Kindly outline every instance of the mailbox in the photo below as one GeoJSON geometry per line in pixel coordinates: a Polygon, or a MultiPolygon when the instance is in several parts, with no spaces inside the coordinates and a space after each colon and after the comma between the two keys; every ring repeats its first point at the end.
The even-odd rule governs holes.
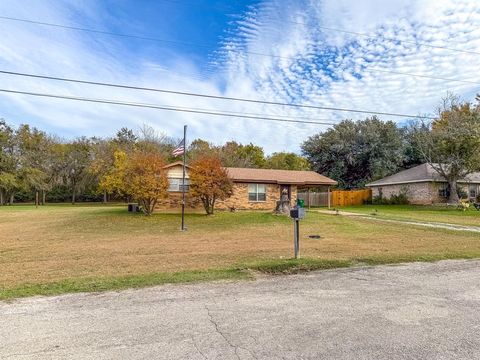
{"type": "Polygon", "coordinates": [[[305,217],[305,209],[300,207],[295,207],[290,210],[290,217],[294,219],[304,219],[305,217]]]}

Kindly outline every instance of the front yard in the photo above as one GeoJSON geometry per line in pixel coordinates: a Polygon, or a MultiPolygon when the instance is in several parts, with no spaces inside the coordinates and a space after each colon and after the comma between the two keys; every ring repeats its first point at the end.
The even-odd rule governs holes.
{"type": "MultiPolygon", "coordinates": [[[[480,257],[480,241],[478,233],[474,233],[415,227],[391,223],[382,223],[363,218],[336,216],[308,212],[306,219],[301,222],[301,256],[305,259],[299,262],[289,261],[293,251],[293,227],[290,218],[259,212],[220,212],[210,217],[200,214],[188,214],[186,220],[188,231],[180,232],[180,215],[156,213],[150,217],[126,212],[125,206],[111,206],[93,205],[85,206],[49,205],[36,209],[31,206],[0,207],[0,299],[39,294],[53,294],[65,292],[101,290],[150,285],[167,282],[204,280],[223,278],[247,278],[251,276],[249,269],[267,272],[287,271],[289,267],[321,268],[406,261],[480,257]],[[321,239],[312,239],[307,235],[321,235],[321,239]]],[[[438,221],[451,218],[480,225],[480,213],[418,211],[422,218],[438,221]]],[[[377,207],[379,213],[408,216],[411,210],[377,207]]],[[[349,208],[349,211],[372,212],[376,207],[349,208]]]]}
{"type": "Polygon", "coordinates": [[[365,205],[363,206],[352,206],[339,208],[340,211],[359,213],[367,215],[371,215],[394,220],[407,220],[423,222],[436,222],[450,224],[454,224],[470,226],[480,226],[480,211],[477,211],[472,205],[468,210],[464,211],[454,208],[449,208],[445,206],[427,206],[405,205],[365,205]]]}

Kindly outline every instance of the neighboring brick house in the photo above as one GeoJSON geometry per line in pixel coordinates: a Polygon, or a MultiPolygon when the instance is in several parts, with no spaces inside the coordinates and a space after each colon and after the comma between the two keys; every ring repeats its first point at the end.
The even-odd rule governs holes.
{"type": "MultiPolygon", "coordinates": [[[[411,203],[424,205],[440,203],[446,203],[449,192],[449,188],[448,184],[442,176],[429,164],[423,164],[400,172],[365,185],[372,189],[372,194],[373,198],[380,197],[388,199],[393,195],[397,195],[402,192],[406,194],[411,203]]],[[[466,194],[469,200],[474,201],[480,193],[480,173],[473,173],[458,182],[458,187],[462,192],[466,194]]]]}
{"type": "MultiPolygon", "coordinates": [[[[298,188],[319,187],[323,186],[327,187],[337,185],[336,181],[312,171],[300,171],[244,168],[226,168],[228,173],[234,184],[233,189],[233,195],[225,201],[217,201],[215,208],[222,210],[236,209],[241,210],[274,210],[285,188],[288,193],[292,204],[296,201],[298,188]]],[[[168,198],[160,202],[159,207],[169,209],[180,208],[182,195],[182,162],[176,162],[165,167],[170,183],[168,198]]],[[[199,200],[191,197],[188,193],[189,184],[188,175],[189,169],[187,165],[186,182],[186,204],[188,208],[202,208],[199,200]]]]}

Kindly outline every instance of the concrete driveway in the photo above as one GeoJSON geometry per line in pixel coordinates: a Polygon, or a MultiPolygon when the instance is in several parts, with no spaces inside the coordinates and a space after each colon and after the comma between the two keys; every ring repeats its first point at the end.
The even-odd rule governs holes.
{"type": "Polygon", "coordinates": [[[446,261],[432,264],[414,264],[326,271],[302,275],[268,278],[249,282],[164,286],[146,289],[98,294],[79,294],[48,298],[34,298],[0,304],[0,359],[480,359],[480,261],[446,261]]]}

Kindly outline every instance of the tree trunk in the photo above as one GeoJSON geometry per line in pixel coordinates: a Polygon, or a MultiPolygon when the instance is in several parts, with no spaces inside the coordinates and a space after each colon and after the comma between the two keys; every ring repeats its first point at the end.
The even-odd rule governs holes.
{"type": "Polygon", "coordinates": [[[44,190],[42,190],[42,205],[45,205],[46,203],[46,191],[44,190]]]}
{"type": "Polygon", "coordinates": [[[150,209],[150,214],[154,214],[153,213],[155,210],[156,205],[156,201],[154,198],[151,202],[150,209]]]}
{"type": "Polygon", "coordinates": [[[39,191],[37,191],[39,190],[35,191],[35,207],[38,208],[39,202],[39,191]]]}
{"type": "Polygon", "coordinates": [[[107,194],[106,190],[104,190],[103,195],[103,203],[106,204],[107,202],[107,194]]]}
{"type": "Polygon", "coordinates": [[[0,206],[3,206],[4,204],[4,194],[3,190],[0,190],[0,206]]]}
{"type": "Polygon", "coordinates": [[[75,205],[76,197],[75,191],[74,189],[72,193],[72,197],[71,201],[72,205],[75,205]]]}
{"type": "Polygon", "coordinates": [[[10,200],[9,204],[12,205],[13,205],[14,201],[14,196],[13,192],[10,196],[10,200]]]}
{"type": "Polygon", "coordinates": [[[202,195],[201,200],[207,215],[211,214],[209,212],[209,198],[207,197],[203,197],[202,195]]]}
{"type": "Polygon", "coordinates": [[[211,213],[209,214],[213,215],[214,213],[214,207],[216,200],[216,198],[214,197],[211,202],[211,213]]]}
{"type": "Polygon", "coordinates": [[[142,209],[144,213],[146,216],[150,216],[153,210],[152,209],[152,203],[151,199],[143,199],[138,203],[142,204],[142,209]]]}
{"type": "Polygon", "coordinates": [[[459,200],[459,197],[457,191],[457,184],[456,180],[452,180],[454,181],[449,181],[450,191],[450,192],[447,204],[458,204],[459,200]]]}

